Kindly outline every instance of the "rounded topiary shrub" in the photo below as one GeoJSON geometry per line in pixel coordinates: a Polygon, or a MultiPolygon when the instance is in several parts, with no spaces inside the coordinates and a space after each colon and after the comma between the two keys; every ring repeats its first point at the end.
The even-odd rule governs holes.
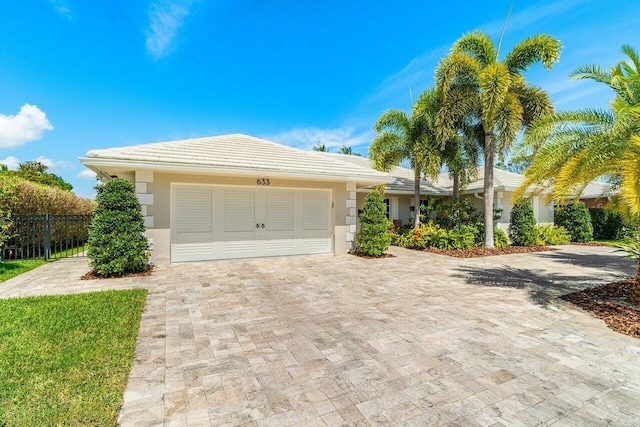
{"type": "Polygon", "coordinates": [[[391,232],[390,234],[391,223],[386,216],[386,206],[382,196],[378,191],[374,191],[366,197],[365,203],[359,216],[359,229],[356,241],[356,249],[358,253],[371,256],[378,257],[382,256],[389,247],[391,242],[391,232]]]}
{"type": "Polygon", "coordinates": [[[512,208],[510,218],[510,224],[508,230],[509,238],[513,246],[532,246],[536,244],[537,240],[536,220],[530,200],[524,200],[524,199],[517,202],[512,208]]]}
{"type": "Polygon", "coordinates": [[[121,275],[125,273],[140,272],[146,269],[149,256],[144,224],[141,212],[141,206],[135,192],[133,184],[124,179],[115,179],[96,187],[97,193],[95,215],[89,228],[88,251],[87,255],[94,273],[101,276],[121,275]]]}
{"type": "Polygon", "coordinates": [[[564,227],[570,235],[572,242],[587,242],[593,240],[593,228],[591,222],[589,211],[584,202],[580,202],[576,203],[571,203],[564,207],[557,208],[554,213],[554,222],[556,225],[564,227]]]}

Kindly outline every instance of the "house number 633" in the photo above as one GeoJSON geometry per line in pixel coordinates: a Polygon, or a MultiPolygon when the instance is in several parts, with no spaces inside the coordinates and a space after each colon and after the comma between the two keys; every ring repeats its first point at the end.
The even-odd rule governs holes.
{"type": "Polygon", "coordinates": [[[256,183],[258,184],[256,185],[270,185],[270,179],[266,178],[260,178],[262,179],[257,179],[256,183]]]}

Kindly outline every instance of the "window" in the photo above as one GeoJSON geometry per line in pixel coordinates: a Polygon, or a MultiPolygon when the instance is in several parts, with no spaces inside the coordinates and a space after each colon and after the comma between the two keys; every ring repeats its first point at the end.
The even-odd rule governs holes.
{"type": "Polygon", "coordinates": [[[384,202],[386,206],[386,215],[387,219],[390,219],[390,199],[385,197],[384,202]]]}

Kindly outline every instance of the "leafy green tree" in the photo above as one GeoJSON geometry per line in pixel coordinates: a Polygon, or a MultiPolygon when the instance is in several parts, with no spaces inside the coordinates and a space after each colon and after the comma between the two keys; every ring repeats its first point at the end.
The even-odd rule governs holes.
{"type": "Polygon", "coordinates": [[[458,123],[466,117],[481,126],[484,140],[484,203],[485,247],[494,247],[493,226],[494,182],[493,171],[495,152],[501,158],[514,142],[521,129],[529,126],[540,117],[553,111],[552,103],[546,92],[529,84],[522,74],[538,61],[548,70],[560,59],[560,42],[547,34],[541,34],[530,37],[516,45],[503,60],[499,62],[499,50],[487,35],[477,30],[463,36],[454,43],[451,53],[440,61],[436,71],[437,88],[442,104],[437,116],[436,125],[439,141],[445,141],[455,135],[458,123]]]}
{"type": "MultiPolygon", "coordinates": [[[[436,179],[442,162],[441,157],[441,148],[435,138],[435,119],[438,108],[435,89],[427,89],[419,97],[413,106],[411,115],[397,109],[391,109],[384,112],[378,119],[373,128],[377,133],[369,149],[369,157],[373,162],[375,168],[387,172],[407,159],[414,171],[414,207],[420,207],[420,180],[423,175],[436,179]]],[[[414,219],[414,228],[420,228],[420,214],[415,214],[414,219]]]]}
{"type": "Polygon", "coordinates": [[[359,229],[356,241],[357,251],[363,254],[376,257],[381,257],[391,244],[391,223],[386,216],[386,207],[382,195],[377,191],[373,191],[367,196],[361,212],[359,216],[359,229]]]}
{"type": "Polygon", "coordinates": [[[59,176],[58,175],[47,172],[48,167],[39,161],[28,161],[20,164],[16,171],[9,170],[7,166],[3,164],[0,165],[0,174],[19,177],[45,186],[54,187],[69,191],[73,189],[72,185],[59,176]]]}
{"type": "Polygon", "coordinates": [[[147,267],[147,263],[149,256],[144,224],[141,212],[141,206],[135,194],[135,189],[132,183],[124,179],[118,178],[96,187],[97,193],[95,215],[89,228],[88,251],[91,266],[96,274],[102,276],[121,275],[125,273],[144,271],[147,267]]]}
{"type": "Polygon", "coordinates": [[[512,207],[508,232],[511,243],[515,246],[532,246],[536,244],[538,235],[536,227],[537,223],[530,200],[521,199],[512,207]]]}
{"type": "MultiPolygon", "coordinates": [[[[591,181],[601,177],[610,178],[619,183],[619,196],[618,205],[626,216],[640,227],[640,55],[629,45],[623,45],[621,51],[628,58],[607,69],[598,65],[586,65],[578,68],[570,75],[574,79],[588,79],[607,85],[615,94],[607,110],[589,109],[559,112],[538,121],[525,135],[523,146],[535,153],[532,164],[525,172],[525,180],[516,195],[539,192],[543,188],[553,188],[549,198],[561,203],[576,198],[591,181]]],[[[640,263],[637,270],[632,290],[631,301],[640,302],[640,263]]]]}

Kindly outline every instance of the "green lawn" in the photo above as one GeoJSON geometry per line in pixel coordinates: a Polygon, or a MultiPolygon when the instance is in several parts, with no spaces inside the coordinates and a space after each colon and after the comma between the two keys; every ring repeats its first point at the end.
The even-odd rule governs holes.
{"type": "Polygon", "coordinates": [[[4,262],[0,262],[0,283],[26,272],[44,264],[45,263],[44,259],[31,259],[29,260],[10,261],[4,262]]]}
{"type": "Polygon", "coordinates": [[[31,297],[0,300],[0,426],[91,425],[115,425],[131,365],[142,311],[146,300],[146,290],[127,290],[56,296],[31,297]]]}

